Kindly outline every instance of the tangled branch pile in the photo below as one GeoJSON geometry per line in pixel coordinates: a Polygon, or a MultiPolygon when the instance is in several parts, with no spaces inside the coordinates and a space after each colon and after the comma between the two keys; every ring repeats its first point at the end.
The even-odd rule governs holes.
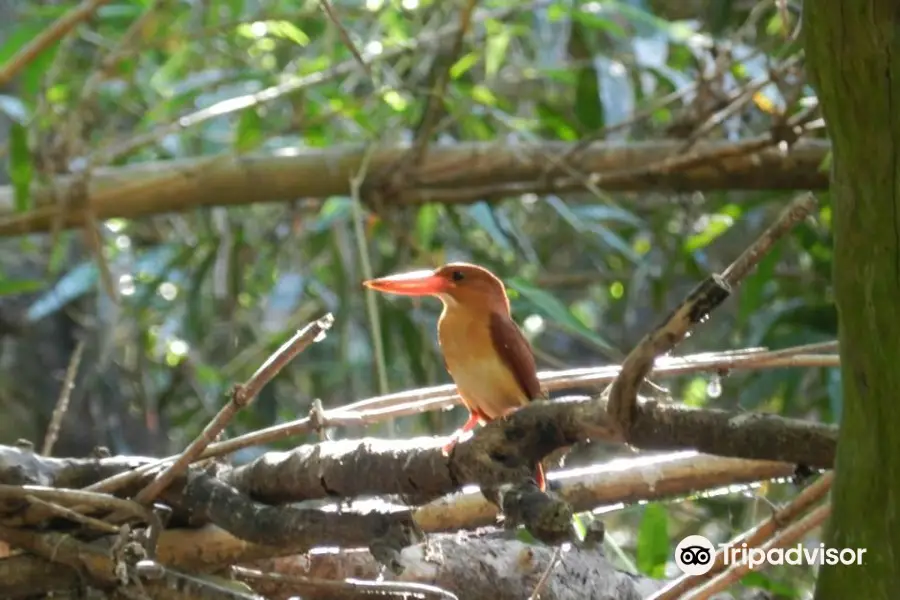
{"type": "MultiPolygon", "coordinates": [[[[828,470],[833,463],[837,432],[834,427],[770,415],[687,408],[681,405],[638,396],[639,387],[649,373],[837,364],[833,343],[772,352],[750,351],[661,359],[720,303],[774,243],[816,206],[810,195],[793,202],[774,225],[721,275],[711,276],[636,347],[619,368],[581,370],[541,375],[549,390],[613,381],[597,396],[566,396],[534,403],[486,426],[445,456],[436,438],[324,440],[329,427],[363,423],[452,405],[456,400],[451,386],[375,398],[325,413],[317,402],[307,418],[225,441],[216,441],[228,423],[282,367],[331,328],[330,313],[297,333],[244,384],[234,387],[231,400],[180,455],[163,459],[103,455],[64,459],[38,454],[27,444],[0,448],[0,537],[9,547],[0,564],[0,597],[16,598],[89,589],[129,597],[178,598],[280,598],[299,593],[303,598],[408,597],[430,598],[629,597],[681,598],[702,582],[686,578],[667,583],[618,572],[601,553],[602,527],[575,528],[573,515],[606,504],[686,495],[723,485],[789,476],[799,467],[828,470]],[[531,479],[535,463],[576,445],[600,442],[624,443],[642,449],[687,451],[658,457],[551,474],[551,491],[541,493],[531,479]],[[243,466],[229,466],[216,459],[236,450],[311,431],[321,432],[323,441],[284,452],[270,452],[243,466]],[[528,544],[511,533],[522,527],[538,542],[528,544]]],[[[745,538],[755,545],[788,544],[825,518],[827,504],[790,526],[828,491],[830,473],[745,538]]],[[[702,598],[739,577],[743,567],[719,562],[711,582],[693,592],[702,598]]]]}

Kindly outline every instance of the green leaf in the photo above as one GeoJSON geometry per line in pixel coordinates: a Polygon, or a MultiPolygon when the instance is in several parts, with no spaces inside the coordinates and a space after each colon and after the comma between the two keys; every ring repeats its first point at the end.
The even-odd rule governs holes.
{"type": "MultiPolygon", "coordinates": [[[[580,217],[559,198],[550,195],[546,202],[578,232],[590,231],[598,235],[604,243],[627,257],[633,263],[640,262],[640,257],[636,251],[618,235],[600,223],[593,223],[580,217]]],[[[607,208],[605,207],[592,207],[596,208],[607,208]]]]}
{"type": "Polygon", "coordinates": [[[490,89],[483,85],[478,84],[472,87],[470,93],[473,100],[487,106],[495,106],[497,103],[497,98],[490,89]]]}
{"type": "Polygon", "coordinates": [[[454,65],[451,66],[449,73],[452,79],[457,79],[463,75],[477,63],[479,58],[476,53],[472,52],[465,55],[459,58],[454,65]]]}
{"type": "Polygon", "coordinates": [[[687,252],[693,252],[707,246],[729,229],[733,223],[733,219],[727,215],[717,214],[708,215],[708,221],[702,231],[686,238],[682,248],[687,252]]]}
{"type": "MultiPolygon", "coordinates": [[[[24,98],[32,98],[41,93],[41,84],[44,73],[50,66],[59,48],[60,42],[56,41],[45,48],[33,58],[23,70],[18,78],[19,84],[18,93],[24,98]]],[[[30,22],[26,19],[19,19],[15,26],[10,28],[6,36],[5,42],[0,48],[0,65],[6,64],[8,60],[26,44],[30,42],[47,27],[46,23],[35,21],[30,22]]]]}
{"type": "Polygon", "coordinates": [[[584,337],[599,347],[614,353],[619,351],[603,338],[587,327],[570,312],[563,303],[549,293],[532,285],[519,277],[509,280],[509,287],[516,291],[546,317],[550,319],[569,332],[584,337]]]}
{"type": "Polygon", "coordinates": [[[30,194],[30,187],[33,175],[32,161],[27,139],[27,131],[24,126],[18,123],[12,123],[10,127],[9,156],[8,172],[14,188],[15,212],[20,213],[31,209],[30,194]]]}
{"type": "Polygon", "coordinates": [[[242,112],[236,127],[234,144],[237,151],[242,153],[252,151],[256,149],[263,143],[265,136],[263,129],[263,120],[255,109],[251,108],[242,112]]]}
{"type": "Polygon", "coordinates": [[[766,287],[773,282],[775,267],[780,261],[783,246],[777,245],[762,259],[753,273],[747,277],[741,286],[739,302],[739,308],[737,321],[740,328],[746,325],[750,318],[764,303],[766,287]]]}
{"type": "Polygon", "coordinates": [[[342,221],[350,216],[352,208],[353,200],[348,197],[333,196],[327,199],[323,204],[316,219],[309,225],[309,229],[314,232],[320,232],[331,228],[333,224],[342,221]]]}
{"type": "Polygon", "coordinates": [[[190,45],[185,45],[184,47],[172,53],[166,62],[162,64],[150,78],[149,83],[152,88],[161,95],[166,98],[172,97],[176,92],[176,87],[181,79],[181,74],[190,61],[193,51],[190,45]]]}
{"type": "Polygon", "coordinates": [[[588,530],[588,524],[592,516],[590,513],[575,513],[572,517],[572,524],[578,541],[583,542],[587,536],[588,530]]]}
{"type": "Polygon", "coordinates": [[[604,125],[602,107],[600,100],[599,88],[597,75],[594,69],[590,67],[579,69],[576,87],[575,114],[585,130],[590,131],[600,130],[604,125]]]}
{"type": "Polygon", "coordinates": [[[638,5],[644,3],[627,2],[620,0],[607,0],[602,4],[606,10],[618,12],[617,18],[625,17],[635,28],[638,34],[650,36],[655,32],[663,33],[671,43],[685,43],[692,35],[696,35],[695,29],[683,21],[668,21],[658,17],[638,5]]]}
{"type": "Polygon", "coordinates": [[[426,251],[431,249],[434,236],[437,229],[441,207],[437,204],[427,204],[418,210],[416,222],[416,237],[422,249],[426,251]]]}
{"type": "MultiPolygon", "coordinates": [[[[200,259],[199,265],[194,271],[187,287],[186,302],[185,327],[192,337],[199,339],[207,325],[208,312],[205,302],[211,298],[203,294],[203,285],[213,271],[218,252],[218,244],[212,244],[207,248],[197,248],[196,252],[199,256],[203,256],[202,251],[206,250],[206,255],[200,259]]],[[[216,381],[218,382],[220,378],[217,374],[216,381]]]]}
{"type": "Polygon", "coordinates": [[[485,49],[485,79],[491,80],[499,71],[505,59],[507,50],[511,39],[510,30],[507,26],[503,26],[498,31],[493,33],[488,37],[485,49]]]}
{"type": "Polygon", "coordinates": [[[267,27],[267,32],[271,35],[289,40],[301,46],[307,46],[311,41],[308,35],[291,22],[284,20],[270,20],[265,22],[267,27]]]}
{"type": "Polygon", "coordinates": [[[786,600],[801,597],[799,591],[789,585],[774,580],[765,573],[758,571],[751,571],[742,577],[740,581],[741,585],[748,587],[762,589],[771,592],[781,600],[786,600]]]}
{"type": "Polygon", "coordinates": [[[532,534],[525,526],[519,527],[516,531],[516,539],[519,541],[529,545],[540,545],[540,543],[532,534]]]}
{"type": "Polygon", "coordinates": [[[667,511],[663,505],[656,503],[645,505],[638,533],[637,546],[637,564],[639,571],[653,578],[661,578],[665,576],[665,567],[670,555],[670,544],[669,540],[667,511]]]}
{"type": "Polygon", "coordinates": [[[36,280],[15,280],[0,278],[0,296],[33,292],[43,287],[43,282],[36,280]]]}
{"type": "Polygon", "coordinates": [[[541,126],[547,129],[562,141],[577,141],[579,137],[578,133],[572,126],[565,115],[554,107],[544,102],[538,102],[536,106],[537,113],[541,126]]]}
{"type": "Polygon", "coordinates": [[[610,18],[603,17],[584,10],[576,10],[569,11],[576,21],[587,27],[607,32],[616,38],[623,38],[627,37],[627,33],[623,27],[611,17],[611,13],[606,14],[610,14],[610,18]]]}

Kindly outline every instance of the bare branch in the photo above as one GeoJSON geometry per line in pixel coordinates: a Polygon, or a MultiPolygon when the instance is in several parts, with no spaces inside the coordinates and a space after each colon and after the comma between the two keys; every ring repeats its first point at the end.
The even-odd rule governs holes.
{"type": "Polygon", "coordinates": [[[637,408],[637,395],[641,383],[650,372],[657,357],[670,351],[682,340],[692,327],[708,318],[709,313],[725,300],[731,293],[733,288],[750,272],[773,245],[801,220],[811,213],[816,205],[816,199],[810,194],[806,194],[792,202],[772,225],[720,275],[713,275],[699,285],[665,321],[642,339],[626,358],[619,375],[611,386],[608,408],[610,416],[619,428],[624,439],[631,442],[631,430],[637,408]]]}
{"type": "Polygon", "coordinates": [[[277,547],[288,546],[300,553],[314,547],[338,546],[344,548],[370,547],[386,539],[400,541],[399,549],[414,542],[417,529],[408,510],[404,509],[381,513],[373,510],[365,513],[348,510],[340,512],[298,507],[290,505],[274,506],[253,502],[245,495],[212,475],[196,471],[190,474],[183,490],[167,496],[177,506],[186,507],[190,514],[202,521],[207,520],[227,531],[236,537],[247,542],[277,547]]]}
{"type": "Polygon", "coordinates": [[[154,478],[152,482],[135,496],[135,501],[144,504],[149,503],[192,463],[200,457],[204,451],[224,429],[235,414],[249,404],[266,384],[273,378],[294,358],[314,342],[319,340],[332,325],[334,321],[333,315],[330,313],[303,328],[277,350],[250,378],[245,384],[235,386],[230,402],[220,410],[216,416],[174,462],[154,478]]]}
{"type": "Polygon", "coordinates": [[[36,57],[50,46],[64,37],[78,25],[89,18],[101,5],[106,4],[110,0],[84,0],[80,5],[67,12],[56,20],[51,26],[44,30],[36,37],[23,47],[4,64],[0,68],[0,87],[4,86],[24,68],[33,61],[36,57]]]}
{"type": "Polygon", "coordinates": [[[305,600],[314,600],[324,598],[339,598],[347,600],[369,600],[376,595],[386,600],[406,600],[412,598],[424,600],[459,600],[456,595],[435,586],[412,582],[364,581],[356,579],[328,580],[271,572],[267,572],[235,566],[230,569],[235,578],[260,586],[268,595],[277,590],[291,596],[299,592],[305,600]]]}
{"type": "MultiPolygon", "coordinates": [[[[401,416],[419,414],[426,411],[446,409],[459,403],[454,384],[433,387],[384,395],[355,402],[324,413],[321,418],[305,418],[255,431],[232,439],[212,444],[200,455],[199,459],[225,455],[244,448],[276,442],[291,437],[307,434],[318,428],[366,425],[401,416]]],[[[668,357],[657,359],[653,374],[666,375],[681,375],[702,372],[719,372],[723,370],[763,369],[789,367],[839,367],[838,355],[801,354],[800,352],[834,348],[834,341],[827,346],[803,346],[768,352],[763,348],[696,354],[678,358],[668,357]]],[[[620,367],[613,365],[604,367],[581,368],[539,373],[539,379],[547,392],[562,391],[602,383],[612,383],[620,371],[620,367]]],[[[88,489],[95,491],[113,492],[141,480],[161,463],[175,460],[177,455],[164,459],[158,463],[145,464],[129,472],[118,472],[103,481],[92,483],[88,489]]]]}
{"type": "MultiPolygon", "coordinates": [[[[554,493],[571,505],[576,512],[594,510],[601,506],[629,505],[639,501],[673,499],[731,485],[746,484],[790,476],[795,470],[795,466],[788,463],[716,457],[688,450],[659,456],[616,459],[591,466],[553,472],[547,475],[554,493]]],[[[480,491],[476,490],[443,497],[415,509],[413,514],[416,522],[425,532],[452,532],[486,526],[496,523],[499,512],[496,506],[486,500],[480,491]]]]}
{"type": "MultiPolygon", "coordinates": [[[[293,201],[297,197],[317,199],[350,194],[350,183],[365,157],[365,148],[336,146],[325,150],[300,149],[276,156],[266,154],[226,155],[171,161],[146,162],[123,167],[93,169],[85,200],[93,209],[95,219],[130,218],[184,211],[206,206],[229,206],[253,203],[293,201]]],[[[699,158],[686,163],[666,164],[647,176],[646,167],[667,159],[678,147],[679,141],[592,144],[566,163],[575,172],[596,174],[590,181],[608,191],[748,189],[827,189],[829,177],[819,168],[830,147],[827,141],[807,140],[793,145],[787,154],[766,144],[753,154],[744,145],[727,142],[698,143],[693,150],[699,158]]],[[[495,201],[522,194],[576,192],[586,189],[582,179],[546,178],[543,173],[550,157],[564,155],[576,145],[568,143],[550,142],[539,144],[464,143],[431,148],[419,171],[430,173],[428,180],[418,180],[398,194],[384,199],[394,205],[429,203],[468,203],[478,200],[495,201]]],[[[53,199],[78,183],[75,176],[63,175],[33,186],[31,193],[37,208],[21,215],[16,213],[12,186],[0,186],[0,235],[18,235],[49,230],[58,211],[53,199]]],[[[409,146],[380,147],[371,157],[370,171],[377,172],[395,163],[408,152],[409,146]]],[[[87,215],[83,207],[70,207],[62,220],[62,227],[82,227],[87,215]]]]}
{"type": "Polygon", "coordinates": [[[446,87],[450,77],[450,70],[462,51],[464,40],[470,28],[477,0],[464,0],[464,5],[459,15],[459,25],[450,50],[446,56],[436,58],[432,67],[431,79],[433,83],[432,87],[426,98],[426,103],[420,120],[415,129],[414,141],[410,150],[411,156],[409,162],[404,161],[403,165],[411,169],[415,169],[421,166],[427,154],[429,140],[443,112],[442,108],[445,100],[446,87]]]}
{"type": "MultiPolygon", "coordinates": [[[[530,594],[552,556],[553,548],[526,544],[517,540],[483,536],[463,538],[455,535],[435,536],[426,543],[404,548],[401,558],[407,569],[394,581],[415,582],[437,586],[468,600],[520,600],[530,594]]],[[[350,578],[374,579],[382,575],[383,567],[366,552],[327,553],[298,556],[289,549],[254,545],[238,541],[218,528],[208,527],[200,530],[174,530],[165,532],[160,541],[159,562],[172,569],[212,571],[227,565],[272,557],[286,557],[267,561],[266,570],[312,577],[342,580],[350,578]]],[[[589,581],[596,593],[618,598],[627,589],[635,597],[645,597],[660,587],[661,582],[629,574],[617,569],[604,556],[599,547],[573,548],[567,553],[565,562],[553,570],[543,591],[542,600],[557,600],[580,596],[582,581],[589,581]]],[[[74,588],[80,584],[78,573],[34,556],[25,554],[0,560],[0,596],[7,598],[47,590],[74,588]]],[[[265,588],[266,595],[273,598],[288,598],[272,588],[265,588]]],[[[308,597],[319,600],[335,598],[321,593],[308,597]]]]}
{"type": "Polygon", "coordinates": [[[71,393],[74,388],[74,382],[80,363],[85,344],[82,339],[77,345],[70,360],[60,392],[60,394],[50,420],[44,441],[42,450],[42,454],[46,456],[50,455],[60,430],[62,422],[68,408],[71,393]]]}
{"type": "MultiPolygon", "coordinates": [[[[28,485],[22,486],[0,485],[0,501],[27,500],[27,496],[33,496],[49,502],[85,507],[89,510],[110,512],[116,511],[138,519],[149,526],[152,536],[157,536],[162,529],[160,518],[151,510],[131,500],[122,499],[111,495],[81,490],[62,489],[28,485]]],[[[38,506],[32,509],[40,510],[46,513],[46,507],[38,506]]],[[[28,520],[27,513],[21,519],[28,520]]]]}
{"type": "MultiPolygon", "coordinates": [[[[459,443],[448,458],[442,455],[439,438],[427,437],[404,440],[365,439],[330,442],[301,446],[289,452],[272,452],[223,476],[229,483],[263,501],[272,503],[331,497],[345,498],[373,494],[398,494],[415,503],[423,503],[472,482],[484,487],[498,487],[505,483],[530,479],[535,464],[553,451],[586,441],[623,441],[606,412],[606,399],[576,396],[531,403],[502,420],[489,423],[468,440],[459,443]]],[[[837,437],[837,427],[771,415],[688,408],[680,405],[645,402],[638,408],[631,443],[639,448],[661,450],[690,449],[721,456],[802,464],[818,468],[832,468],[837,437]]]]}
{"type": "Polygon", "coordinates": [[[329,0],[319,0],[319,3],[327,17],[337,29],[342,41],[359,65],[366,73],[375,86],[373,74],[369,65],[360,53],[350,36],[349,33],[340,21],[329,0]]]}

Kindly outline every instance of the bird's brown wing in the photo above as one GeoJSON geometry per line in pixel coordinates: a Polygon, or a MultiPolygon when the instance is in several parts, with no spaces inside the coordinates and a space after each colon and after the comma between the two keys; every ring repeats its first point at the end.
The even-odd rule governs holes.
{"type": "Polygon", "coordinates": [[[534,400],[544,396],[537,376],[535,360],[532,350],[526,338],[514,321],[507,316],[496,313],[491,313],[489,326],[491,339],[495,350],[505,364],[511,371],[519,385],[526,394],[529,400],[534,400]]]}

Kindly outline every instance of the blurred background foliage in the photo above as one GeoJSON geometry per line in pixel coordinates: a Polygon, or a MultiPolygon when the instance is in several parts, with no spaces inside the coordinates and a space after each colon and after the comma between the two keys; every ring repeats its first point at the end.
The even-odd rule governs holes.
{"type": "MultiPolygon", "coordinates": [[[[182,448],[226,400],[231,385],[247,378],[296,328],[330,310],[338,319],[332,333],[287,368],[229,428],[232,435],[305,415],[316,397],[328,408],[377,394],[449,382],[435,342],[439,302],[377,297],[386,381],[379,381],[377,349],[362,281],[366,261],[375,275],[462,259],[483,264],[507,281],[515,317],[532,341],[542,369],[614,364],[707,273],[724,268],[774,217],[792,194],[784,192],[608,192],[589,186],[567,194],[512,194],[498,201],[381,210],[350,197],[296,198],[286,203],[195,210],[131,221],[115,219],[101,223],[97,240],[79,230],[1,240],[0,247],[3,341],[0,438],[41,440],[77,339],[87,340],[86,353],[57,454],[83,454],[99,443],[117,452],[168,453],[182,448]]],[[[418,0],[332,0],[338,28],[316,0],[111,0],[74,33],[42,53],[0,92],[0,143],[19,212],[33,209],[28,186],[69,170],[222,154],[413,141],[434,90],[442,89],[432,142],[483,141],[511,143],[720,139],[736,141],[759,135],[815,104],[798,62],[797,3],[721,0],[678,2],[668,0],[481,2],[459,49],[453,29],[473,3],[418,0]],[[247,103],[248,95],[263,92],[262,102],[247,103]],[[361,67],[345,36],[366,62],[361,67]]],[[[834,339],[837,326],[831,291],[830,208],[824,195],[821,213],[776,247],[734,297],[677,349],[679,354],[760,346],[776,348],[834,339]]],[[[723,379],[721,391],[704,375],[662,381],[678,399],[693,404],[772,412],[833,422],[841,409],[836,368],[734,373],[723,379]]],[[[669,554],[660,545],[696,529],[700,514],[729,530],[750,524],[765,508],[738,495],[621,513],[643,541],[632,546],[640,569],[653,573],[669,554]]],[[[6,4],[0,32],[0,65],[76,2],[47,0],[6,4]]],[[[362,430],[333,432],[334,436],[447,434],[464,420],[463,409],[404,418],[362,430]]],[[[791,491],[785,486],[768,490],[776,501],[791,491]]]]}

